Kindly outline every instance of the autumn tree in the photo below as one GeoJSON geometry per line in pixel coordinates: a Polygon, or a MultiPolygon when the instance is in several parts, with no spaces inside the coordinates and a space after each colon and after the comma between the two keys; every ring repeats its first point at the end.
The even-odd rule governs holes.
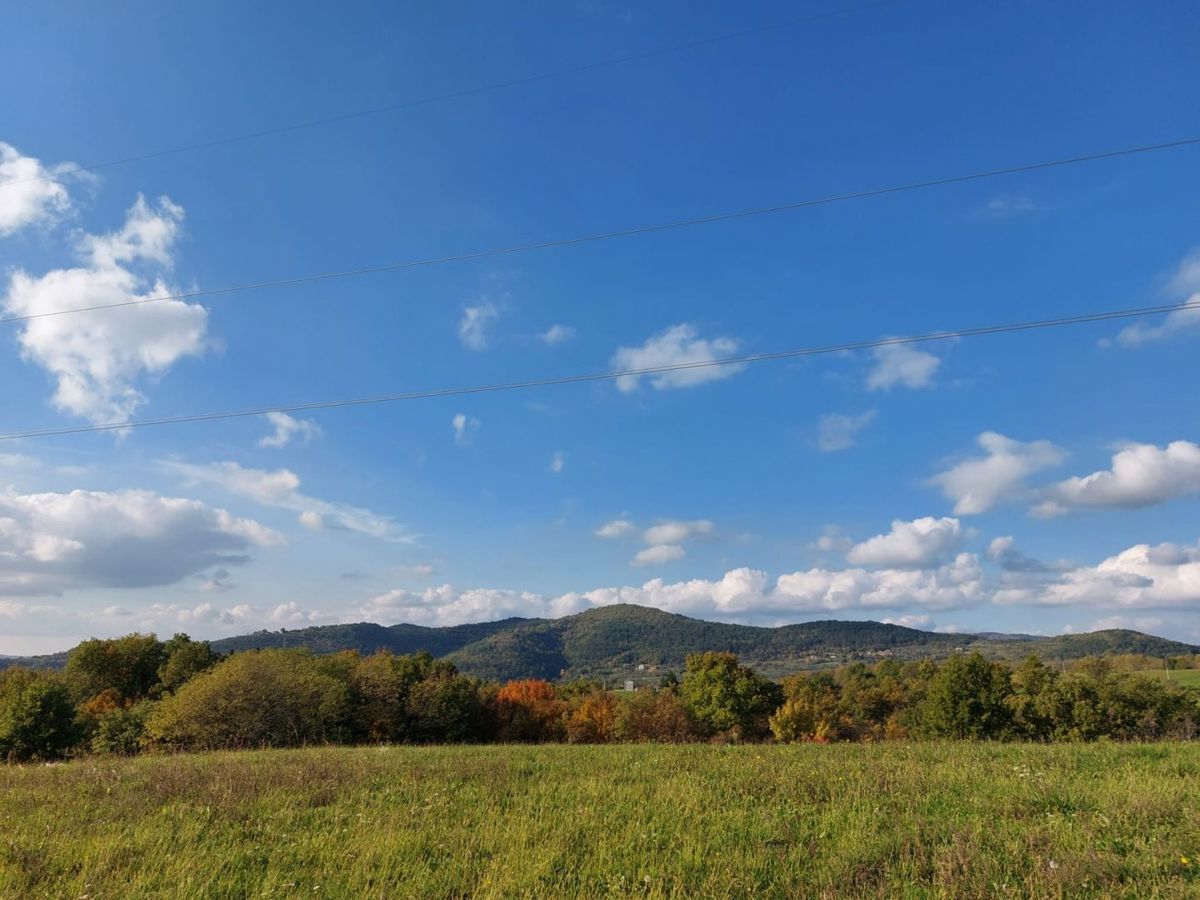
{"type": "Polygon", "coordinates": [[[535,742],[560,740],[565,734],[562,719],[564,705],[549,682],[538,679],[526,679],[507,682],[496,692],[494,699],[494,712],[499,739],[504,741],[535,742]]]}
{"type": "Polygon", "coordinates": [[[612,695],[605,691],[594,691],[581,697],[568,715],[566,721],[566,736],[571,743],[608,743],[614,739],[616,702],[612,695]]]}

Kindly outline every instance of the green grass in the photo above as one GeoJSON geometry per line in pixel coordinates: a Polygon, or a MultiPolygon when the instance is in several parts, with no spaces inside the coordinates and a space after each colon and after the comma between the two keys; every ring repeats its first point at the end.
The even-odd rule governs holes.
{"type": "Polygon", "coordinates": [[[898,743],[879,745],[344,748],[88,760],[58,766],[0,767],[0,897],[58,897],[783,897],[1200,896],[1200,744],[1042,746],[898,743]]]}
{"type": "Polygon", "coordinates": [[[1154,669],[1152,670],[1141,670],[1138,674],[1166,680],[1184,687],[1200,689],[1200,669],[1184,669],[1172,670],[1154,669]]]}

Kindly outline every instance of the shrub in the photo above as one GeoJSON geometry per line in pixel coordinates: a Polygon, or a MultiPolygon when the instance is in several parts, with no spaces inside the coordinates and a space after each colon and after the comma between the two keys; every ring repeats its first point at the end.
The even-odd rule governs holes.
{"type": "Polygon", "coordinates": [[[695,740],[699,735],[699,729],[675,691],[644,688],[631,695],[624,697],[618,702],[614,716],[614,732],[616,739],[620,741],[678,743],[695,740]]]}
{"type": "Polygon", "coordinates": [[[320,670],[316,659],[304,650],[268,650],[237,653],[183,685],[176,693],[162,700],[146,722],[146,737],[157,746],[192,749],[241,748],[300,745],[346,738],[351,696],[347,685],[320,670]]]}
{"type": "Polygon", "coordinates": [[[0,758],[18,762],[59,758],[65,755],[78,740],[79,732],[75,722],[75,712],[68,689],[56,675],[15,668],[0,672],[0,758]]]}
{"type": "Polygon", "coordinates": [[[573,710],[568,714],[565,725],[567,739],[573,743],[607,743],[613,741],[615,734],[615,718],[616,702],[610,693],[598,691],[583,696],[573,710]]]}

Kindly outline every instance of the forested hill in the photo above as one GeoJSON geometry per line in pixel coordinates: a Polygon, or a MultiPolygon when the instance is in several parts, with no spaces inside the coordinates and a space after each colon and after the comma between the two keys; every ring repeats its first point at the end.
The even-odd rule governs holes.
{"type": "MultiPolygon", "coordinates": [[[[772,677],[840,662],[890,657],[909,659],[944,657],[960,648],[976,649],[993,658],[1016,659],[1033,652],[1050,661],[1109,653],[1138,653],[1160,657],[1200,652],[1200,648],[1124,629],[1045,638],[1023,635],[934,633],[875,622],[830,620],[775,627],[757,627],[704,621],[641,606],[616,604],[553,620],[517,618],[447,627],[361,623],[255,633],[213,641],[213,648],[222,653],[265,648],[307,648],[319,654],[351,649],[367,655],[381,649],[404,655],[423,650],[451,660],[465,673],[495,680],[535,677],[552,679],[597,676],[654,680],[668,671],[680,671],[688,653],[712,650],[735,652],[743,662],[772,677]]],[[[17,663],[58,668],[65,662],[66,653],[23,660],[0,660],[0,667],[17,663]]]]}

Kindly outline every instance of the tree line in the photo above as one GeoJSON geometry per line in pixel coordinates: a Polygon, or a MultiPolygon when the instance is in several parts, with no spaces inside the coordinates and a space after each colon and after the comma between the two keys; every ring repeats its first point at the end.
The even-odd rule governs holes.
{"type": "Polygon", "coordinates": [[[1193,739],[1200,725],[1200,694],[1129,671],[1130,659],[1089,658],[1064,671],[1031,657],[1014,667],[975,654],[955,654],[942,661],[858,663],[774,682],[741,665],[733,653],[712,652],[689,655],[682,676],[666,675],[658,686],[617,693],[590,679],[556,684],[535,678],[496,683],[462,675],[452,664],[426,653],[362,655],[354,651],[320,655],[297,649],[242,651],[221,658],[208,644],[180,634],[164,642],[151,635],[133,634],[119,639],[86,641],[72,652],[62,673],[15,668],[0,672],[0,757],[9,761],[48,760],[78,755],[299,746],[308,744],[509,742],[868,741],[914,738],[1056,741],[1193,739]]]}

